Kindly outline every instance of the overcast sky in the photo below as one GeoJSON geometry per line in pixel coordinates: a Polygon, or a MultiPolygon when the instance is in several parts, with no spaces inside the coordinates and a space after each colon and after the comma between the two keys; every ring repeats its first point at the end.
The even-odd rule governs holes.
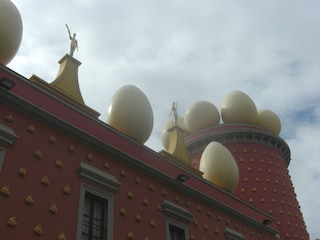
{"type": "Polygon", "coordinates": [[[183,115],[189,105],[196,101],[205,100],[212,102],[219,109],[224,96],[232,90],[241,90],[251,97],[258,109],[269,109],[278,114],[282,122],[282,131],[280,136],[286,140],[291,149],[292,160],[289,169],[311,239],[320,238],[320,161],[318,152],[320,145],[320,0],[314,0],[223,1],[213,0],[184,1],[180,0],[120,0],[116,1],[104,0],[56,0],[52,1],[34,0],[12,0],[18,8],[22,16],[24,27],[23,40],[17,56],[8,66],[28,78],[34,74],[50,82],[55,78],[59,68],[58,62],[69,50],[69,41],[65,23],[69,25],[71,32],[76,32],[80,50],[73,56],[82,62],[79,71],[79,79],[83,97],[87,105],[101,113],[101,120],[105,121],[107,108],[113,94],[123,85],[131,84],[140,88],[149,99],[154,111],[154,126],[152,134],[146,145],[157,151],[161,149],[161,131],[170,114],[172,101],[178,101],[178,115],[183,115]]]}

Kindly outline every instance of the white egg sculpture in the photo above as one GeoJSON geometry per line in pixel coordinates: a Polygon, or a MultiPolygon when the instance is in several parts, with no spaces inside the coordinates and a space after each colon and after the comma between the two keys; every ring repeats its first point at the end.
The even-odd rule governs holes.
{"type": "Polygon", "coordinates": [[[139,142],[143,144],[147,141],[151,134],[153,126],[153,113],[151,105],[149,101],[143,92],[138,88],[132,85],[127,85],[120,88],[113,96],[109,105],[107,115],[106,123],[139,142]]]}
{"type": "Polygon", "coordinates": [[[233,156],[229,150],[220,143],[212,141],[214,142],[209,143],[203,152],[200,161],[199,170],[203,172],[203,177],[209,181],[225,190],[230,191],[228,192],[233,192],[237,186],[239,179],[239,170],[236,162],[233,156]]]}
{"type": "Polygon", "coordinates": [[[23,28],[22,24],[22,20],[19,12],[15,5],[9,0],[1,0],[0,3],[0,63],[5,65],[9,63],[16,54],[19,48],[22,38],[23,28]]]}
{"type": "Polygon", "coordinates": [[[273,132],[275,135],[279,135],[281,130],[281,123],[280,119],[275,113],[271,111],[266,109],[261,109],[263,110],[258,110],[258,112],[256,124],[258,125],[266,128],[273,132]]]}
{"type": "Polygon", "coordinates": [[[244,93],[240,91],[234,90],[236,91],[232,91],[225,96],[222,103],[221,110],[221,116],[224,123],[249,123],[253,124],[256,122],[257,116],[257,109],[254,102],[253,101],[249,96],[244,93]]]}
{"type": "MultiPolygon", "coordinates": [[[[169,149],[169,132],[168,130],[174,126],[174,118],[173,116],[169,118],[169,119],[166,123],[162,130],[162,143],[163,147],[167,150],[169,149]]],[[[178,117],[178,123],[177,121],[178,126],[186,131],[184,123],[184,121],[183,117],[179,116],[178,117]]]]}
{"type": "Polygon", "coordinates": [[[184,118],[185,125],[187,130],[191,133],[219,124],[220,120],[220,117],[219,112],[215,105],[210,102],[206,101],[199,101],[190,105],[187,109],[185,113],[184,118]]]}

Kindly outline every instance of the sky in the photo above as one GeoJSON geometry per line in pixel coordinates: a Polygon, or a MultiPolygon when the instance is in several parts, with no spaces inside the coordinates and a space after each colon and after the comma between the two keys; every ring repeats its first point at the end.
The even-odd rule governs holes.
{"type": "Polygon", "coordinates": [[[239,90],[251,97],[258,109],[268,109],[276,113],[281,119],[282,127],[280,135],[290,146],[292,159],[289,166],[289,170],[311,240],[320,238],[320,224],[318,218],[320,214],[320,161],[318,152],[320,145],[320,27],[320,0],[273,0],[263,1],[245,0],[239,1],[199,0],[195,1],[169,0],[120,0],[116,1],[104,0],[57,0],[53,1],[33,0],[12,0],[19,10],[22,17],[24,28],[22,43],[16,57],[7,66],[28,78],[34,74],[49,82],[55,80],[59,67],[58,61],[69,51],[69,39],[65,24],[67,23],[71,31],[77,34],[79,49],[74,55],[82,64],[79,70],[79,82],[83,97],[87,105],[101,113],[100,120],[105,121],[107,109],[113,94],[121,87],[128,84],[138,86],[148,98],[153,109],[154,123],[152,134],[146,145],[156,151],[162,150],[161,131],[170,116],[172,101],[178,101],[178,114],[183,116],[189,105],[197,101],[204,100],[212,102],[219,110],[224,97],[232,90],[239,90]]]}

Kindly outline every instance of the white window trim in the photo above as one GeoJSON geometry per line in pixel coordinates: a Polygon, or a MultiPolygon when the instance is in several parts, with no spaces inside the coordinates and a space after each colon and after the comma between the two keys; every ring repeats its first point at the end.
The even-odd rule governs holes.
{"type": "Polygon", "coordinates": [[[91,165],[81,162],[78,171],[79,175],[81,179],[87,182],[92,183],[107,190],[108,191],[113,193],[117,191],[121,184],[120,183],[115,177],[91,165]]]}
{"type": "Polygon", "coordinates": [[[246,240],[246,238],[240,233],[236,231],[229,228],[226,228],[224,233],[226,237],[227,240],[246,240]]]}
{"type": "Polygon", "coordinates": [[[114,210],[114,199],[113,195],[109,194],[106,193],[93,188],[90,186],[81,183],[79,202],[78,216],[77,227],[77,238],[75,239],[81,239],[82,235],[82,227],[83,215],[85,196],[86,192],[88,192],[102,198],[106,199],[108,202],[108,206],[107,227],[107,240],[113,240],[113,230],[114,210]]]}
{"type": "Polygon", "coordinates": [[[0,148],[0,173],[1,171],[4,160],[5,153],[5,149],[4,148],[0,148]]]}
{"type": "Polygon", "coordinates": [[[166,220],[166,239],[169,240],[170,240],[170,231],[169,226],[171,225],[179,228],[183,230],[185,235],[185,239],[187,240],[190,239],[189,234],[189,228],[188,224],[183,223],[171,218],[167,217],[166,220]]]}

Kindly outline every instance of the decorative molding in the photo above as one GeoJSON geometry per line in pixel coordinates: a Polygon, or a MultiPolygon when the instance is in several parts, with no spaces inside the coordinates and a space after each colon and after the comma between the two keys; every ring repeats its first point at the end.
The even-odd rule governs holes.
{"type": "Polygon", "coordinates": [[[116,192],[121,184],[115,177],[109,174],[104,172],[101,170],[83,162],[81,162],[78,171],[80,178],[84,180],[98,185],[106,189],[111,192],[116,192]]]}
{"type": "Polygon", "coordinates": [[[226,228],[224,232],[225,235],[227,240],[246,240],[246,238],[240,233],[229,228],[226,228]]]}
{"type": "MultiPolygon", "coordinates": [[[[217,130],[217,126],[209,128],[204,132],[196,133],[200,136],[189,135],[186,139],[186,145],[188,150],[191,155],[200,151],[204,149],[209,143],[213,141],[220,142],[221,144],[238,142],[245,142],[256,143],[266,145],[271,147],[277,150],[282,154],[286,164],[288,166],[290,162],[291,158],[290,148],[283,139],[263,129],[252,128],[252,125],[246,124],[232,124],[233,128],[224,130],[217,130]],[[236,126],[239,125],[239,128],[236,126]]],[[[227,126],[226,124],[223,125],[227,126]]]]}
{"type": "Polygon", "coordinates": [[[180,206],[166,200],[165,199],[162,203],[162,209],[167,215],[176,219],[182,222],[186,222],[184,223],[190,222],[193,217],[193,214],[188,211],[188,210],[183,208],[180,206]]]}
{"type": "Polygon", "coordinates": [[[5,146],[3,147],[8,147],[14,144],[18,137],[15,133],[14,130],[2,124],[0,124],[0,145],[5,146]]]}

